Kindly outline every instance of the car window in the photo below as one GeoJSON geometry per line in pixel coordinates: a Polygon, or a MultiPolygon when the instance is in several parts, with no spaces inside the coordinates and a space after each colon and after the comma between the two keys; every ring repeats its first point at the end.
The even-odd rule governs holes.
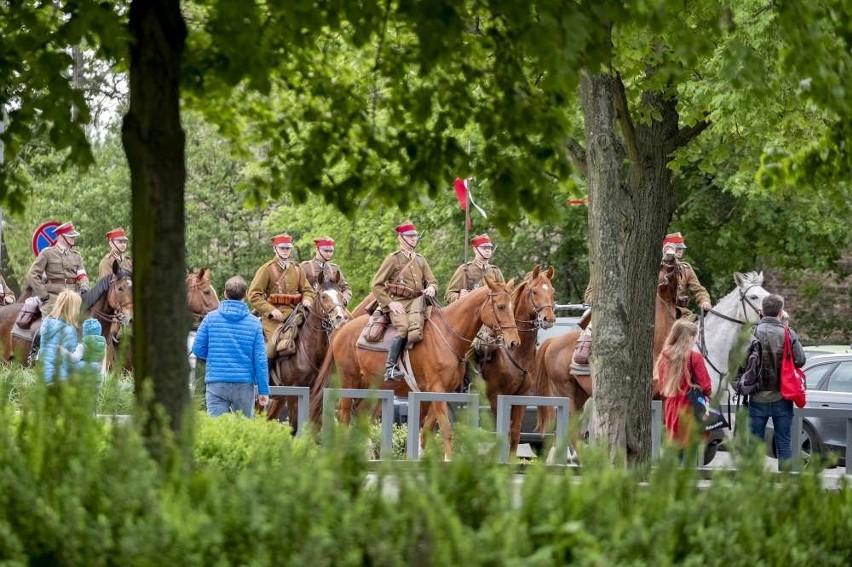
{"type": "Polygon", "coordinates": [[[847,392],[852,393],[852,361],[846,361],[840,363],[831,375],[829,379],[827,390],[841,392],[847,392]]]}
{"type": "Polygon", "coordinates": [[[811,367],[806,370],[807,386],[808,389],[817,389],[817,388],[825,375],[829,371],[834,367],[835,363],[833,362],[822,364],[818,364],[811,367]]]}

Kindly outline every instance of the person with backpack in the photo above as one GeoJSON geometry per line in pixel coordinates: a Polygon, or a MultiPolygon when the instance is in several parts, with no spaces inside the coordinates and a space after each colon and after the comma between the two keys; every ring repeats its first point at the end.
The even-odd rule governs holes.
{"type": "MultiPolygon", "coordinates": [[[[753,436],[762,441],[765,436],[766,425],[771,417],[773,421],[775,447],[779,462],[779,470],[787,467],[792,457],[791,434],[793,418],[793,401],[782,398],[780,381],[782,356],[785,338],[784,307],[784,300],[780,295],[771,294],[762,299],[762,317],[754,329],[754,339],[760,343],[761,358],[758,384],[749,397],[748,407],[749,429],[753,436]]],[[[796,332],[790,329],[794,365],[800,369],[805,363],[806,355],[796,332]]]]}

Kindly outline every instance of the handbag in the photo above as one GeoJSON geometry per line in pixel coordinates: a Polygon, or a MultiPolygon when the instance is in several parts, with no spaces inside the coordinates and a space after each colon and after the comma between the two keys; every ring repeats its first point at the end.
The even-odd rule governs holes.
{"type": "Polygon", "coordinates": [[[802,370],[796,367],[793,358],[791,333],[789,327],[785,326],[785,333],[780,371],[780,388],[781,394],[784,399],[791,400],[798,408],[803,408],[806,403],[806,375],[802,370]]]}
{"type": "Polygon", "coordinates": [[[709,432],[725,428],[730,429],[730,424],[723,413],[720,408],[716,408],[712,407],[710,398],[705,395],[702,389],[697,385],[692,382],[692,368],[690,360],[689,368],[690,380],[691,384],[687,394],[690,406],[696,419],[705,432],[709,432]]]}

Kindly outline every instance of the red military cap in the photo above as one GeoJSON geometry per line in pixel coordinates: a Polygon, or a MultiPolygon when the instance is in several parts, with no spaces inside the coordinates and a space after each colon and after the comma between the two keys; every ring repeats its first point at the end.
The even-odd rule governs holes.
{"type": "Polygon", "coordinates": [[[676,248],[681,249],[685,249],[686,247],[684,238],[680,232],[674,232],[666,235],[662,242],[662,246],[672,245],[676,248]]]}
{"type": "Polygon", "coordinates": [[[280,234],[272,237],[272,243],[277,246],[291,248],[293,247],[292,242],[292,237],[287,234],[280,234]]]}
{"type": "Polygon", "coordinates": [[[318,248],[333,248],[335,243],[333,239],[329,236],[325,236],[314,240],[315,246],[318,248]]]}
{"type": "Polygon", "coordinates": [[[106,233],[106,238],[109,240],[127,240],[127,236],[125,230],[119,227],[120,228],[115,228],[106,233]]]}
{"type": "Polygon", "coordinates": [[[482,234],[474,237],[471,241],[471,246],[475,248],[487,244],[492,244],[491,240],[488,234],[482,234]]]}
{"type": "Polygon", "coordinates": [[[55,236],[58,237],[63,235],[71,237],[75,237],[79,236],[79,232],[76,231],[73,224],[69,220],[57,226],[54,232],[55,236]]]}
{"type": "Polygon", "coordinates": [[[416,228],[414,224],[410,220],[406,220],[395,228],[396,232],[400,235],[405,236],[416,236],[417,234],[416,228]]]}

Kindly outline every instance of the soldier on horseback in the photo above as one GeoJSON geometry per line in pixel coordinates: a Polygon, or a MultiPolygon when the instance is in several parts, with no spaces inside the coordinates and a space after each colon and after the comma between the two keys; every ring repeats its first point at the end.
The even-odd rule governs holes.
{"type": "Polygon", "coordinates": [[[392,324],[398,333],[391,344],[386,363],[385,380],[392,381],[401,378],[405,375],[396,369],[396,364],[408,341],[416,342],[422,339],[422,331],[424,303],[422,297],[432,298],[436,295],[438,284],[426,259],[415,251],[418,241],[418,234],[415,227],[411,221],[406,221],[395,228],[398,236],[399,250],[387,256],[372,280],[371,287],[381,310],[389,315],[392,324]]]}
{"type": "Polygon", "coordinates": [[[273,237],[272,241],[275,257],[262,265],[257,271],[250,285],[247,297],[250,305],[260,316],[268,348],[268,354],[274,354],[278,344],[287,345],[287,354],[292,354],[295,338],[300,321],[290,320],[292,315],[300,305],[311,307],[315,294],[302,267],[291,259],[293,245],[291,236],[287,234],[280,234],[273,237]]]}
{"type": "Polygon", "coordinates": [[[113,273],[113,263],[117,261],[120,269],[130,272],[134,271],[132,261],[126,254],[128,246],[128,238],[124,229],[118,227],[106,233],[110,250],[101,260],[99,264],[98,279],[105,277],[113,273]]]}
{"type": "Polygon", "coordinates": [[[684,239],[680,232],[667,234],[663,241],[663,257],[660,268],[660,281],[664,280],[666,271],[674,268],[677,274],[678,286],[676,302],[678,318],[691,315],[688,306],[690,293],[703,311],[709,311],[712,307],[710,295],[698,279],[692,266],[688,263],[682,260],[686,247],[684,239]]]}
{"type": "MultiPolygon", "coordinates": [[[[58,295],[65,290],[77,291],[82,294],[88,292],[89,282],[81,255],[74,249],[79,233],[69,220],[57,226],[54,233],[56,240],[53,245],[41,251],[28,271],[27,279],[33,290],[33,295],[37,300],[42,316],[49,314],[58,295]]],[[[40,347],[40,336],[36,331],[38,326],[34,326],[32,344],[30,356],[33,357],[40,347]]],[[[21,315],[28,309],[25,305],[21,315]]]]}
{"type": "Polygon", "coordinates": [[[319,292],[319,275],[323,274],[322,281],[335,283],[341,293],[343,305],[346,306],[350,301],[352,294],[351,288],[342,273],[338,265],[330,261],[334,253],[334,240],[328,236],[313,240],[316,247],[316,253],[313,259],[302,262],[301,266],[304,271],[309,282],[315,292],[319,292]]]}
{"type": "Polygon", "coordinates": [[[496,266],[490,264],[494,247],[488,234],[481,234],[471,239],[471,245],[474,251],[474,259],[458,267],[449,283],[444,297],[445,301],[449,304],[466,295],[471,291],[484,285],[484,278],[488,277],[501,283],[506,283],[501,270],[496,266]]]}

